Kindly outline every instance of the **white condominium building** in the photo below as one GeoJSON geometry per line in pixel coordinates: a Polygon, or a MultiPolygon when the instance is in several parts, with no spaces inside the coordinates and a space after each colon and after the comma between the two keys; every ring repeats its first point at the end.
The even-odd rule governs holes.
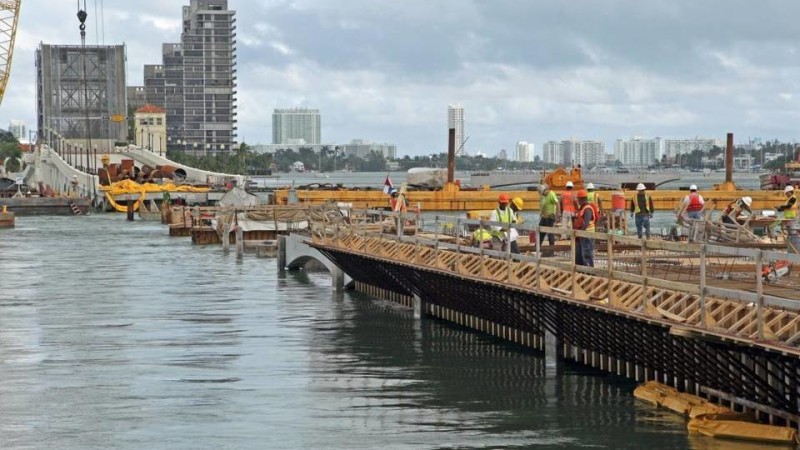
{"type": "Polygon", "coordinates": [[[543,161],[546,163],[567,166],[573,166],[590,167],[600,165],[604,165],[606,160],[605,151],[605,145],[603,142],[590,140],[579,140],[574,138],[559,142],[555,141],[549,141],[543,144],[543,161]]]}
{"type": "Polygon", "coordinates": [[[519,162],[534,162],[534,152],[535,148],[533,143],[529,143],[524,141],[519,141],[516,147],[516,151],[515,160],[519,162]]]}
{"type": "Polygon", "coordinates": [[[638,137],[630,139],[617,139],[615,143],[615,155],[617,160],[625,166],[634,167],[646,167],[654,164],[661,160],[663,141],[661,138],[646,139],[638,137]]]}
{"type": "Polygon", "coordinates": [[[272,118],[272,124],[273,144],[320,144],[321,140],[321,117],[318,109],[298,108],[290,108],[286,109],[275,109],[272,118]]]}
{"type": "Polygon", "coordinates": [[[692,138],[690,139],[664,139],[664,152],[668,158],[673,158],[678,155],[687,154],[697,150],[707,153],[715,146],[721,146],[721,140],[714,138],[692,138]]]}
{"type": "Polygon", "coordinates": [[[448,129],[455,129],[455,148],[456,152],[462,155],[468,155],[467,150],[465,145],[466,139],[464,113],[464,108],[459,104],[450,104],[448,107],[448,129]]]}

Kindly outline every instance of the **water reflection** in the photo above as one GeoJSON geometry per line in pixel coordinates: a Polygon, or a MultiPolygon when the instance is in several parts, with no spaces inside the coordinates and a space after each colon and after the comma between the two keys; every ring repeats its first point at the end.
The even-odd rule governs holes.
{"type": "Polygon", "coordinates": [[[169,238],[161,224],[128,223],[119,215],[98,215],[81,218],[18,218],[18,228],[0,238],[0,371],[0,448],[188,448],[524,448],[528,447],[689,448],[684,420],[633,402],[630,383],[568,365],[554,377],[547,375],[540,355],[431,320],[413,321],[410,310],[353,293],[332,293],[327,274],[292,272],[279,279],[274,260],[247,258],[241,263],[218,247],[192,246],[187,238],[169,238]]]}

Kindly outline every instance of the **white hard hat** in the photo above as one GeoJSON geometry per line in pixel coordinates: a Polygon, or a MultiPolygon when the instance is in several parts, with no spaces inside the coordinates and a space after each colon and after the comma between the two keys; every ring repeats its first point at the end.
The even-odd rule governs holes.
{"type": "Polygon", "coordinates": [[[752,205],[752,198],[748,196],[744,197],[741,198],[742,202],[749,207],[752,205]]]}
{"type": "Polygon", "coordinates": [[[594,184],[590,182],[590,183],[587,184],[586,187],[587,190],[591,190],[595,189],[595,188],[594,184]]]}
{"type": "Polygon", "coordinates": [[[565,186],[565,187],[570,188],[574,187],[574,185],[572,181],[568,181],[565,186]]]}
{"type": "Polygon", "coordinates": [[[693,185],[690,185],[689,189],[690,191],[694,191],[698,190],[697,186],[695,184],[691,184],[693,185]]]}
{"type": "Polygon", "coordinates": [[[643,183],[639,183],[636,188],[637,191],[642,191],[646,189],[645,185],[643,183]]]}
{"type": "Polygon", "coordinates": [[[539,192],[542,193],[548,189],[548,186],[545,184],[540,184],[538,188],[539,192]]]}
{"type": "Polygon", "coordinates": [[[786,186],[784,190],[785,193],[789,192],[793,192],[794,190],[793,186],[789,185],[790,186],[786,186]]]}

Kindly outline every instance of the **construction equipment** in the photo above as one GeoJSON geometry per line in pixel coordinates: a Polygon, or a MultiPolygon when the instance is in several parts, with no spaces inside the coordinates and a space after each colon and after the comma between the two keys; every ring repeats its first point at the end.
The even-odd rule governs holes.
{"type": "Polygon", "coordinates": [[[0,102],[1,104],[10,76],[10,72],[17,27],[22,0],[2,0],[0,3],[0,102]]]}

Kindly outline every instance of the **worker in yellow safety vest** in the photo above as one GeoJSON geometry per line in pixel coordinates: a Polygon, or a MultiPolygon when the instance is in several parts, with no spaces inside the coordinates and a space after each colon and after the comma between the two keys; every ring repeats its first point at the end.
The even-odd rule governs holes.
{"type": "Polygon", "coordinates": [[[778,211],[782,211],[785,219],[796,219],[798,216],[798,202],[794,190],[793,186],[785,186],[784,192],[787,199],[785,204],[781,205],[776,208],[778,211]]]}
{"type": "Polygon", "coordinates": [[[474,247],[493,248],[492,241],[493,237],[492,233],[488,230],[480,227],[474,231],[472,235],[472,243],[474,247]]]}
{"type": "Polygon", "coordinates": [[[639,183],[636,188],[637,192],[632,201],[631,206],[631,215],[633,219],[635,215],[635,223],[637,232],[637,236],[641,239],[644,233],[646,238],[650,238],[650,219],[652,218],[654,209],[652,197],[649,196],[646,192],[646,187],[643,183],[639,183]]]}
{"type": "Polygon", "coordinates": [[[490,214],[490,221],[495,222],[499,222],[503,224],[502,226],[492,226],[493,234],[501,240],[504,244],[509,243],[511,247],[510,248],[513,253],[520,253],[515,239],[511,240],[511,234],[512,224],[516,224],[517,220],[516,215],[513,210],[509,205],[510,201],[510,197],[505,193],[498,196],[498,207],[490,214]]]}

